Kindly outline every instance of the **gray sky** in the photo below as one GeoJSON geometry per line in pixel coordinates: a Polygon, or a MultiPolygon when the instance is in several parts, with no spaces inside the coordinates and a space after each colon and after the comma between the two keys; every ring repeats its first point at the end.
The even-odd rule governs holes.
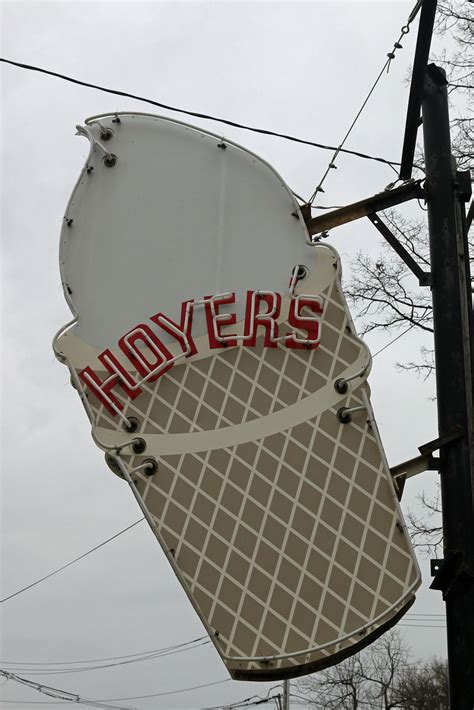
{"type": "MultiPolygon", "coordinates": [[[[119,110],[150,111],[148,106],[3,65],[2,158],[2,521],[2,597],[48,573],[141,517],[130,490],[106,468],[90,437],[89,424],[64,368],[55,361],[50,344],[54,334],[71,316],[61,293],[57,255],[60,229],[67,201],[89,149],[85,140],[74,136],[76,124],[93,114],[119,110]]],[[[402,2],[2,2],[2,56],[34,64],[90,82],[127,91],[171,104],[337,146],[406,20],[413,3],[402,2]]],[[[184,642],[205,633],[148,527],[143,523],[64,572],[2,605],[1,661],[39,661],[81,659],[130,654],[184,642]]],[[[418,348],[431,342],[409,333],[375,359],[371,376],[372,402],[391,466],[416,455],[418,446],[437,436],[433,384],[395,370],[395,362],[415,357],[418,348]]],[[[210,644],[195,651],[123,667],[76,674],[34,676],[35,680],[92,698],[118,698],[164,692],[227,679],[226,670],[210,644]]],[[[416,33],[410,32],[346,146],[399,161],[408,92],[405,80],[412,60],[416,33]]],[[[297,193],[309,198],[330,158],[330,153],[196,119],[195,124],[239,142],[269,161],[297,193]]],[[[395,178],[389,166],[342,155],[327,181],[322,204],[344,204],[378,192],[395,178]]],[[[229,682],[200,690],[123,704],[146,710],[224,705],[255,694],[264,695],[271,684],[229,682]]],[[[341,253],[344,271],[349,274],[351,258],[360,250],[376,254],[382,246],[371,223],[360,221],[331,232],[331,242],[341,253]]],[[[401,627],[415,657],[446,654],[444,629],[401,627]]],[[[429,591],[429,563],[420,558],[424,581],[411,614],[444,613],[439,593],[429,591]]],[[[0,704],[6,710],[24,707],[48,708],[47,697],[9,681],[1,690],[3,699],[31,701],[34,705],[0,704]]],[[[436,474],[428,473],[408,483],[402,507],[412,509],[423,486],[433,490],[436,474]]],[[[391,339],[395,333],[368,337],[373,353],[391,339]]],[[[402,209],[406,215],[420,212],[415,205],[402,209]]],[[[410,615],[402,623],[412,625],[417,617],[410,615]]]]}

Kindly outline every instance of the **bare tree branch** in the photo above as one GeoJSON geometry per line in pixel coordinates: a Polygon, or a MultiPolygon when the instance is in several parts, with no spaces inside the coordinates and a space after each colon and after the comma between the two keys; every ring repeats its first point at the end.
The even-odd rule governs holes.
{"type": "Polygon", "coordinates": [[[305,678],[297,682],[299,698],[304,699],[318,710],[361,710],[368,708],[375,710],[448,710],[448,681],[446,661],[432,659],[424,663],[410,663],[408,650],[397,631],[391,630],[362,652],[329,669],[305,678]]]}

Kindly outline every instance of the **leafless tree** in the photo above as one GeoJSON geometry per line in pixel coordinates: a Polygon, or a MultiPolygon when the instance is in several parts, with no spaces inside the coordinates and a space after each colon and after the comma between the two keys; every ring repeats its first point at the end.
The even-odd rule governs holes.
{"type": "Polygon", "coordinates": [[[419,501],[422,505],[424,510],[424,516],[422,517],[412,511],[408,511],[408,528],[414,547],[420,549],[428,556],[433,556],[437,557],[441,554],[443,545],[443,529],[440,521],[441,515],[441,508],[439,490],[434,497],[429,497],[423,492],[418,497],[419,501]]]}
{"type": "Polygon", "coordinates": [[[365,671],[366,685],[366,695],[367,701],[371,707],[391,710],[399,706],[397,686],[399,678],[407,667],[408,659],[408,652],[397,631],[391,631],[383,636],[368,649],[369,664],[365,671]]]}
{"type": "Polygon", "coordinates": [[[326,710],[357,710],[363,707],[365,683],[361,654],[351,657],[331,668],[314,675],[308,676],[297,684],[298,692],[302,698],[306,699],[309,705],[326,710]]]}
{"type": "Polygon", "coordinates": [[[446,661],[433,659],[425,663],[410,663],[408,649],[404,645],[397,631],[390,631],[365,650],[333,667],[298,681],[295,697],[318,710],[363,710],[367,708],[374,710],[448,710],[448,681],[446,661]]]}
{"type": "Polygon", "coordinates": [[[410,667],[404,669],[396,684],[396,694],[398,698],[398,707],[404,710],[449,710],[448,669],[446,661],[434,658],[423,666],[418,668],[410,667]]]}
{"type": "MultiPolygon", "coordinates": [[[[425,332],[432,333],[432,304],[429,290],[421,289],[411,271],[387,243],[383,243],[381,251],[377,257],[371,257],[364,253],[359,253],[352,265],[350,281],[345,284],[345,292],[351,304],[355,307],[361,324],[360,328],[362,335],[378,329],[391,332],[395,329],[414,327],[425,332]]],[[[410,220],[392,210],[383,214],[384,220],[413,258],[425,271],[429,271],[429,250],[425,224],[420,220],[410,220]]]]}
{"type": "Polygon", "coordinates": [[[435,57],[436,61],[445,68],[450,82],[449,93],[453,98],[451,127],[453,135],[453,152],[461,170],[474,169],[474,120],[473,116],[474,100],[474,10],[472,0],[441,0],[438,4],[438,13],[437,32],[442,36],[451,38],[454,45],[454,51],[444,50],[440,55],[435,57]]]}

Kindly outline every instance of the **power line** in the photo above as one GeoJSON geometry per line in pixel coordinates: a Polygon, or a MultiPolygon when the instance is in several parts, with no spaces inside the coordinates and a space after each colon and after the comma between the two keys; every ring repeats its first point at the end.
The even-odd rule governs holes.
{"type": "MultiPolygon", "coordinates": [[[[68,703],[73,702],[77,704],[87,705],[92,707],[105,708],[112,710],[133,710],[130,708],[125,708],[124,706],[110,705],[99,700],[95,700],[84,698],[77,694],[66,691],[42,684],[38,684],[30,680],[9,672],[0,669],[0,675],[4,676],[7,680],[11,680],[31,688],[41,693],[68,703]]],[[[13,701],[3,700],[0,702],[22,702],[20,701],[13,701]]]]}
{"type": "Polygon", "coordinates": [[[154,697],[159,697],[177,694],[190,691],[213,686],[220,684],[226,683],[231,681],[230,677],[225,679],[200,685],[169,691],[156,693],[147,695],[127,697],[128,698],[108,698],[103,700],[106,702],[110,702],[130,700],[143,699],[154,697]]]}
{"type": "MultiPolygon", "coordinates": [[[[402,48],[401,41],[406,34],[410,31],[410,25],[415,18],[422,4],[422,0],[417,0],[414,7],[409,16],[406,23],[401,29],[399,38],[394,44],[392,50],[387,54],[387,58],[355,117],[350,125],[339,146],[335,151],[323,175],[308,202],[311,206],[318,192],[325,192],[322,187],[325,180],[331,169],[336,168],[335,162],[340,152],[343,152],[343,147],[356,124],[363,111],[385,71],[388,70],[397,50],[402,48]]],[[[391,164],[392,169],[398,173],[391,164]]]]}
{"type": "Polygon", "coordinates": [[[20,667],[14,666],[9,669],[19,672],[27,672],[31,675],[43,676],[48,675],[66,674],[92,671],[102,669],[132,664],[154,659],[166,657],[186,652],[211,644],[211,640],[207,639],[196,645],[191,645],[163,653],[155,653],[131,659],[105,664],[75,668],[45,668],[39,669],[21,665],[20,667]]]}
{"type": "Polygon", "coordinates": [[[93,659],[65,661],[50,661],[46,662],[24,661],[0,661],[1,665],[55,665],[53,666],[66,665],[96,663],[119,660],[156,653],[171,651],[199,642],[207,638],[207,635],[205,635],[183,643],[152,650],[118,656],[93,659]]]}
{"type": "Polygon", "coordinates": [[[407,329],[403,331],[391,340],[374,354],[371,358],[374,358],[390,346],[416,326],[416,323],[412,323],[407,329]]]}
{"type": "Polygon", "coordinates": [[[270,696],[270,694],[275,688],[279,688],[281,687],[280,683],[268,689],[266,697],[255,695],[249,697],[232,703],[222,703],[216,706],[210,706],[203,708],[198,709],[201,710],[222,710],[223,707],[228,708],[250,707],[271,701],[277,696],[270,696]]]}
{"type": "Polygon", "coordinates": [[[230,120],[203,113],[177,107],[119,90],[108,88],[87,82],[34,65],[27,64],[0,57],[1,62],[23,69],[40,73],[58,78],[71,83],[111,94],[133,99],[142,102],[173,112],[179,113],[197,118],[208,120],[251,132],[281,138],[293,142],[325,150],[335,151],[357,157],[382,163],[388,165],[393,169],[394,164],[400,166],[400,163],[371,155],[358,151],[350,150],[303,139],[295,136],[257,127],[251,126],[230,120]]]}
{"type": "Polygon", "coordinates": [[[399,623],[398,626],[402,626],[406,628],[431,628],[446,629],[446,624],[441,625],[427,624],[409,624],[399,623]]]}
{"type": "Polygon", "coordinates": [[[54,697],[53,692],[65,696],[58,698],[61,702],[39,701],[41,702],[29,701],[21,701],[0,699],[0,702],[7,702],[19,704],[64,704],[67,702],[73,702],[92,705],[97,707],[108,708],[112,708],[115,710],[133,710],[122,706],[111,706],[106,703],[124,700],[132,700],[166,696],[213,686],[232,681],[228,678],[218,681],[180,689],[140,696],[136,696],[127,698],[115,698],[99,700],[87,700],[83,699],[78,695],[33,682],[0,669],[0,675],[28,686],[34,689],[54,697]]]}
{"type": "MultiPolygon", "coordinates": [[[[10,671],[27,672],[34,675],[44,675],[87,671],[119,666],[152,659],[166,657],[198,648],[211,644],[207,636],[202,636],[184,643],[157,649],[126,655],[106,658],[85,660],[50,662],[16,661],[0,661],[1,664],[11,666],[10,671]],[[65,668],[63,666],[92,663],[101,663],[105,661],[118,661],[110,664],[81,667],[65,668]]],[[[408,614],[403,618],[407,622],[399,624],[409,628],[445,628],[445,625],[439,625],[445,617],[441,614],[423,614],[408,614]]]]}
{"type": "Polygon", "coordinates": [[[1,604],[16,596],[28,590],[53,576],[95,551],[99,549],[109,542],[117,538],[144,520],[144,518],[141,518],[111,537],[92,548],[78,557],[69,562],[43,577],[4,598],[0,600],[1,604]]]}
{"type": "Polygon", "coordinates": [[[218,705],[211,706],[207,706],[198,710],[222,710],[223,707],[227,708],[231,708],[238,707],[244,705],[257,698],[260,699],[260,696],[254,695],[244,699],[230,703],[222,703],[218,705]]]}

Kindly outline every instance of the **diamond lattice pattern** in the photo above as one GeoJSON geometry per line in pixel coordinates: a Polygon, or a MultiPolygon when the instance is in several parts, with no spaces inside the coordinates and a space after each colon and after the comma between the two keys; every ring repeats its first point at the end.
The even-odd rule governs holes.
{"type": "MultiPolygon", "coordinates": [[[[160,457],[158,473],[151,477],[136,473],[137,486],[156,523],[157,538],[170,554],[181,581],[211,633],[231,672],[312,663],[338,652],[356,641],[381,620],[391,617],[406,601],[407,593],[416,583],[417,572],[378,439],[366,414],[343,426],[336,417],[337,407],[367,405],[368,385],[363,385],[332,408],[297,426],[232,447],[160,457]],[[250,659],[282,655],[287,657],[263,662],[250,659]]],[[[324,295],[326,305],[320,346],[317,350],[264,349],[260,340],[255,348],[236,346],[175,367],[155,383],[146,384],[137,400],[124,402],[126,415],[139,417],[142,435],[164,433],[178,434],[218,429],[262,418],[300,401],[338,377],[358,358],[362,344],[351,334],[342,298],[336,283],[324,295]]],[[[97,426],[118,430],[121,425],[89,394],[97,426]]],[[[131,470],[153,452],[149,449],[144,456],[124,457],[131,470]]]]}

